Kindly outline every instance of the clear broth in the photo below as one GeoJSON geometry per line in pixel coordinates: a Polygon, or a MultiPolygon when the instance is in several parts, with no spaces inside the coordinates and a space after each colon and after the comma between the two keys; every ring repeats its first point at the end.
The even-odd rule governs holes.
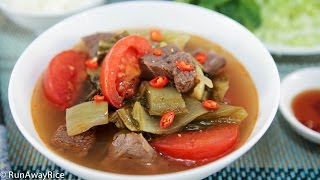
{"type": "MultiPolygon", "coordinates": [[[[119,161],[116,163],[104,163],[100,161],[104,158],[107,150],[107,146],[111,143],[113,135],[118,131],[113,125],[105,125],[97,128],[97,141],[93,149],[89,152],[88,156],[80,158],[70,152],[60,152],[55,147],[50,144],[50,140],[56,129],[61,125],[65,124],[65,112],[60,110],[57,108],[47,100],[42,89],[42,76],[35,87],[32,98],[31,105],[31,109],[35,128],[43,142],[54,152],[71,161],[90,168],[116,173],[127,174],[140,174],[144,175],[149,174],[157,174],[181,171],[192,168],[178,162],[169,160],[159,155],[155,162],[147,166],[140,166],[135,163],[131,163],[126,161],[119,161]]],[[[192,36],[191,41],[186,45],[186,50],[192,50],[200,47],[206,50],[212,50],[225,57],[227,61],[227,64],[224,72],[228,77],[230,81],[230,88],[226,95],[226,98],[230,104],[244,107],[247,111],[249,115],[240,125],[240,134],[237,148],[241,146],[247,139],[250,135],[255,125],[258,114],[258,95],[254,84],[250,76],[246,70],[235,57],[221,47],[207,40],[197,36],[192,36]]]]}

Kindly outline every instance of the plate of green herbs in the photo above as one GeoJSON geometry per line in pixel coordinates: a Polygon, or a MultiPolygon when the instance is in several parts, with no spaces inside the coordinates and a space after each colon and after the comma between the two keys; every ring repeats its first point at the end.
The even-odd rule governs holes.
{"type": "Polygon", "coordinates": [[[176,0],[178,1],[192,4],[208,8],[223,14],[239,22],[255,34],[265,45],[271,53],[276,54],[299,55],[316,54],[320,54],[320,0],[239,0],[176,0]]]}

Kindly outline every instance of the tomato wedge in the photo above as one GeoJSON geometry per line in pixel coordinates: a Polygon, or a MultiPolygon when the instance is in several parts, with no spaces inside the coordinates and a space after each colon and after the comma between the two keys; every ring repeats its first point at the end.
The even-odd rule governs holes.
{"type": "Polygon", "coordinates": [[[103,62],[100,74],[100,79],[101,87],[103,94],[106,98],[108,102],[117,108],[121,107],[124,99],[132,96],[135,94],[139,81],[140,73],[141,73],[139,65],[139,58],[152,50],[152,48],[148,40],[141,36],[131,35],[120,39],[110,50],[103,62]]]}
{"type": "Polygon", "coordinates": [[[192,132],[183,132],[179,134],[173,134],[166,136],[161,137],[151,142],[151,144],[156,150],[164,155],[172,158],[190,160],[196,161],[198,163],[202,163],[212,161],[230,152],[235,146],[237,142],[239,129],[238,125],[229,124],[227,125],[218,125],[207,129],[202,131],[192,132]]]}
{"type": "Polygon", "coordinates": [[[65,109],[71,106],[77,96],[77,91],[80,89],[81,85],[85,80],[87,76],[86,71],[85,61],[87,58],[87,54],[83,52],[68,50],[69,51],[64,51],[58,54],[53,58],[49,64],[47,69],[44,75],[43,84],[43,89],[46,96],[52,103],[56,105],[62,109],[65,109]]]}

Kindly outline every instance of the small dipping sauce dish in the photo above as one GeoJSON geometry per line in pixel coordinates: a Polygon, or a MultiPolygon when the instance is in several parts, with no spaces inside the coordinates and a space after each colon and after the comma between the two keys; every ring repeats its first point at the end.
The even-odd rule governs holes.
{"type": "Polygon", "coordinates": [[[280,110],[284,117],[290,125],[298,134],[307,139],[315,143],[320,144],[320,67],[315,67],[313,68],[307,68],[296,71],[288,75],[282,80],[281,85],[281,89],[280,110]]]}

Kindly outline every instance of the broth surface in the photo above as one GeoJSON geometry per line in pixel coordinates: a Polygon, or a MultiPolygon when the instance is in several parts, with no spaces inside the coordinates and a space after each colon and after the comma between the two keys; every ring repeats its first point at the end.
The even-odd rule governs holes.
{"type": "Polygon", "coordinates": [[[313,90],[307,90],[297,95],[293,100],[292,104],[292,108],[297,119],[303,124],[309,128],[314,130],[320,133],[320,89],[317,89],[313,90]]]}
{"type": "MultiPolygon", "coordinates": [[[[157,159],[151,165],[145,166],[141,166],[125,161],[117,161],[117,163],[102,163],[101,161],[105,156],[107,150],[107,146],[111,143],[113,135],[118,131],[112,124],[100,126],[97,129],[97,141],[93,149],[89,152],[88,156],[80,158],[71,153],[65,152],[59,152],[55,147],[50,144],[50,140],[56,129],[61,125],[65,124],[65,112],[60,110],[57,108],[47,100],[42,89],[42,76],[36,86],[32,98],[31,107],[34,125],[41,139],[51,150],[69,160],[81,165],[99,170],[117,173],[128,174],[157,174],[181,171],[192,168],[174,161],[171,161],[158,155],[157,159]]],[[[237,147],[241,146],[247,139],[250,135],[255,125],[258,114],[258,97],[255,86],[251,78],[245,68],[239,63],[237,59],[221,47],[207,40],[197,36],[193,36],[186,47],[186,51],[199,48],[206,50],[212,50],[226,58],[227,62],[224,73],[229,79],[230,83],[230,87],[226,95],[226,98],[229,104],[241,106],[245,108],[249,115],[240,125],[240,133],[237,147]]]]}

